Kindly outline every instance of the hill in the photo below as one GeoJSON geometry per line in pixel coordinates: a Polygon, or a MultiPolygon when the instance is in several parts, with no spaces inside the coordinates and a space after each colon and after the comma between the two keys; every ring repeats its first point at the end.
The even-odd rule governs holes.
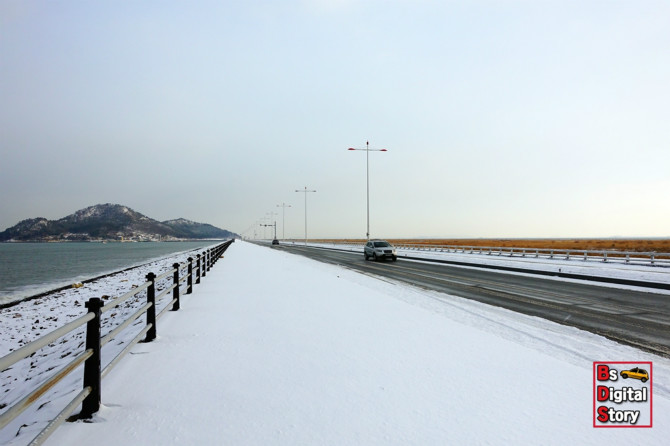
{"type": "Polygon", "coordinates": [[[0,241],[97,241],[101,240],[138,241],[180,240],[187,239],[222,239],[234,237],[238,235],[208,224],[198,223],[183,218],[161,222],[148,217],[126,206],[108,203],[88,207],[58,220],[48,220],[44,218],[38,218],[26,219],[0,233],[0,241]]]}

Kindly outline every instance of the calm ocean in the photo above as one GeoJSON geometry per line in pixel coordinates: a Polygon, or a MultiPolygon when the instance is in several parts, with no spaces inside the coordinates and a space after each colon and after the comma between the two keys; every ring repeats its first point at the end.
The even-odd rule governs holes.
{"type": "Polygon", "coordinates": [[[108,243],[73,242],[67,243],[0,243],[0,304],[6,303],[73,283],[116,271],[181,252],[215,245],[216,241],[199,241],[195,242],[149,242],[127,243],[112,242],[108,243]]]}

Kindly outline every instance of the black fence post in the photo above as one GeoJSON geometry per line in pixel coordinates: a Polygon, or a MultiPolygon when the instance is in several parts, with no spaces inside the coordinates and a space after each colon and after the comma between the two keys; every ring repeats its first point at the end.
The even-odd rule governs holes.
{"type": "Polygon", "coordinates": [[[200,284],[201,264],[201,255],[199,254],[197,254],[196,273],[196,279],[195,283],[198,284],[200,284]]]}
{"type": "Polygon", "coordinates": [[[101,402],[101,342],[100,338],[101,332],[101,309],[103,305],[101,298],[91,298],[84,304],[90,313],[94,313],[94,318],[87,323],[86,336],[86,350],[92,349],[93,353],[85,362],[84,369],[84,376],[83,387],[91,387],[91,393],[82,401],[82,409],[79,417],[87,419],[92,417],[94,413],[99,410],[101,402]]]}
{"type": "Polygon", "coordinates": [[[193,282],[192,277],[193,279],[193,263],[192,265],[193,259],[194,258],[190,257],[186,260],[188,260],[188,264],[187,289],[186,294],[192,294],[192,290],[193,282]]]}
{"type": "Polygon", "coordinates": [[[176,302],[173,304],[172,311],[176,311],[180,309],[179,292],[179,267],[180,267],[179,263],[174,263],[173,267],[175,270],[173,274],[173,282],[174,286],[173,291],[173,299],[176,302]]]}
{"type": "Polygon", "coordinates": [[[208,265],[209,263],[209,250],[205,250],[203,253],[204,258],[203,269],[203,276],[206,276],[207,271],[209,271],[208,265]]]}
{"type": "Polygon", "coordinates": [[[207,271],[209,271],[211,267],[212,257],[212,251],[213,250],[209,249],[207,251],[208,262],[207,260],[207,271]]]}
{"type": "Polygon", "coordinates": [[[150,342],[156,338],[156,315],[155,292],[155,279],[156,275],[152,272],[151,272],[146,275],[146,279],[150,284],[147,290],[147,302],[152,305],[147,309],[147,324],[150,327],[143,342],[150,342]]]}

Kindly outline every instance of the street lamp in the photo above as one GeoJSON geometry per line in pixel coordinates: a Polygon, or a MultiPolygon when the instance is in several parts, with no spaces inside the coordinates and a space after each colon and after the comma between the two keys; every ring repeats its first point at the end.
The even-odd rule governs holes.
{"type": "MultiPolygon", "coordinates": [[[[254,228],[254,240],[256,240],[262,235],[259,233],[257,233],[257,228],[254,228]]],[[[264,220],[262,217],[260,220],[259,218],[256,222],[257,225],[262,225],[264,221],[264,220]]],[[[264,231],[263,238],[265,234],[265,232],[264,231]]]]}
{"type": "Polygon", "coordinates": [[[288,205],[284,203],[280,204],[282,205],[277,205],[277,207],[282,207],[282,240],[286,239],[285,238],[285,208],[287,207],[291,207],[291,205],[288,205]]]}
{"type": "Polygon", "coordinates": [[[261,224],[261,226],[268,227],[274,227],[274,239],[272,240],[276,240],[276,221],[272,224],[261,224]]]}
{"type": "Polygon", "coordinates": [[[304,190],[295,190],[295,192],[300,192],[305,194],[305,244],[306,246],[307,238],[307,193],[312,192],[316,192],[316,190],[308,190],[306,186],[305,185],[304,190]]]}
{"type": "MultiPolygon", "coordinates": [[[[269,216],[269,221],[274,221],[275,228],[274,239],[276,239],[276,220],[274,217],[279,214],[273,211],[265,214],[269,216]]],[[[269,226],[273,226],[271,225],[266,225],[269,226]]]]}
{"type": "MultiPolygon", "coordinates": [[[[261,217],[258,222],[259,226],[263,226],[264,228],[262,236],[262,239],[266,239],[266,235],[265,222],[269,220],[268,219],[267,217],[261,217]]],[[[260,237],[260,234],[259,235],[260,237]]]]}
{"type": "Polygon", "coordinates": [[[369,151],[375,151],[386,152],[388,149],[370,149],[368,140],[366,143],[366,149],[352,148],[347,149],[350,151],[365,151],[366,153],[367,187],[367,230],[366,237],[368,241],[370,238],[370,225],[369,220],[370,222],[369,201],[369,151]]]}

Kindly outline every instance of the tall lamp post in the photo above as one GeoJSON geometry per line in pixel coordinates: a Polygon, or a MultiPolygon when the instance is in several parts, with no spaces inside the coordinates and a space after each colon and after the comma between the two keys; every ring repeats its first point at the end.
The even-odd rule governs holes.
{"type": "MultiPolygon", "coordinates": [[[[275,212],[269,212],[264,215],[269,215],[268,220],[269,218],[269,222],[268,223],[274,220],[276,225],[277,222],[277,219],[275,219],[275,215],[280,215],[275,212]]],[[[277,238],[277,229],[275,226],[275,238],[277,238]]]]}
{"type": "MultiPolygon", "coordinates": [[[[261,217],[259,220],[259,226],[263,226],[264,228],[262,236],[262,240],[266,238],[266,234],[265,223],[268,219],[267,217],[261,217]]],[[[260,237],[260,234],[259,235],[260,237]]]]}
{"type": "Polygon", "coordinates": [[[282,240],[286,239],[285,238],[285,208],[290,207],[292,206],[284,203],[280,204],[282,205],[277,205],[277,207],[282,207],[282,240]]]}
{"type": "Polygon", "coordinates": [[[370,238],[370,223],[369,200],[369,151],[375,151],[386,152],[388,149],[370,149],[368,140],[366,143],[366,149],[356,148],[348,148],[349,151],[366,151],[366,167],[367,175],[366,173],[367,181],[367,226],[366,239],[369,240],[370,238]]]}
{"type": "Polygon", "coordinates": [[[261,224],[261,226],[268,227],[274,227],[274,240],[276,240],[276,221],[272,224],[261,224]]]}
{"type": "Polygon", "coordinates": [[[306,186],[305,185],[304,190],[295,190],[295,192],[300,192],[305,194],[305,236],[304,241],[305,239],[305,244],[306,246],[307,238],[307,193],[314,192],[316,192],[316,190],[308,190],[306,186]]]}

